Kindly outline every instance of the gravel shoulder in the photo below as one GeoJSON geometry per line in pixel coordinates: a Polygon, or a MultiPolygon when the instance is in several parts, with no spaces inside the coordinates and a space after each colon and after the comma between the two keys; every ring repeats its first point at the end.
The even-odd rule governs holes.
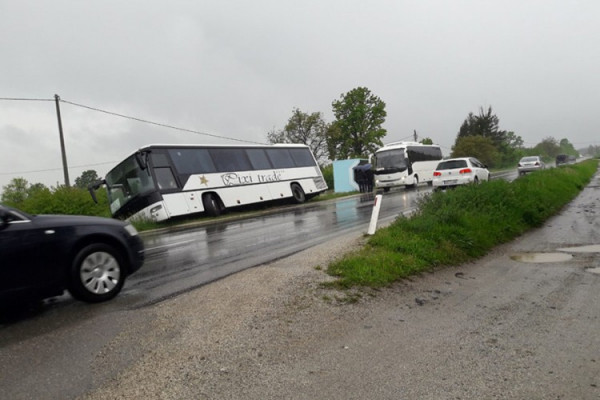
{"type": "Polygon", "coordinates": [[[322,270],[330,261],[355,248],[365,240],[361,235],[348,235],[273,263],[244,271],[155,306],[129,312],[131,323],[97,355],[95,365],[96,379],[83,399],[467,399],[495,398],[508,399],[600,399],[600,275],[589,271],[600,266],[597,253],[566,252],[574,256],[569,262],[525,263],[512,260],[511,255],[527,252],[554,252],[563,247],[600,244],[600,180],[597,174],[589,186],[568,206],[544,226],[498,248],[475,263],[425,273],[382,290],[345,293],[322,288],[319,284],[330,279],[322,270]]]}

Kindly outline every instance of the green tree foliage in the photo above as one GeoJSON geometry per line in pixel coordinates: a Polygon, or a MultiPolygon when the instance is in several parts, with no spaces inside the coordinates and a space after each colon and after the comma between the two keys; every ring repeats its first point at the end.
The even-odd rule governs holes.
{"type": "Polygon", "coordinates": [[[331,191],[334,187],[334,181],[333,164],[329,164],[321,168],[322,173],[325,181],[328,186],[328,187],[331,191]]]}
{"type": "Polygon", "coordinates": [[[539,143],[535,146],[533,150],[534,150],[535,154],[539,155],[547,161],[552,160],[562,151],[556,139],[552,137],[546,137],[539,143]]]}
{"type": "Polygon", "coordinates": [[[75,181],[75,186],[82,189],[86,189],[87,191],[88,186],[99,180],[98,173],[94,170],[87,170],[83,172],[81,176],[76,178],[75,181]]]}
{"type": "Polygon", "coordinates": [[[106,191],[97,191],[98,203],[93,202],[88,190],[76,187],[71,187],[61,186],[52,190],[42,191],[33,196],[29,197],[22,207],[24,211],[35,214],[57,214],[86,215],[110,217],[110,215],[106,191]]]}
{"type": "Polygon", "coordinates": [[[431,138],[427,137],[423,139],[419,142],[423,144],[431,145],[433,144],[433,140],[431,138]]]}
{"type": "Polygon", "coordinates": [[[489,137],[477,136],[468,136],[458,139],[453,147],[451,157],[474,157],[490,167],[496,166],[500,157],[500,154],[489,137]]]}
{"type": "Polygon", "coordinates": [[[12,179],[9,184],[3,186],[2,194],[1,199],[2,203],[10,206],[17,207],[21,204],[27,199],[28,195],[28,191],[30,187],[29,183],[26,179],[21,177],[17,177],[12,179]]]}
{"type": "Polygon", "coordinates": [[[60,214],[83,215],[90,215],[110,217],[108,202],[106,191],[97,191],[98,203],[94,203],[87,189],[72,187],[60,186],[56,188],[49,188],[40,183],[30,184],[23,178],[14,178],[9,184],[3,187],[3,192],[1,198],[2,203],[22,210],[31,214],[60,214]]]}
{"type": "MultiPolygon", "coordinates": [[[[486,111],[481,107],[478,115],[470,113],[461,126],[458,133],[455,145],[463,138],[478,136],[490,139],[492,144],[496,150],[497,154],[494,162],[489,164],[491,166],[504,166],[514,164],[523,154],[522,150],[523,142],[522,138],[514,133],[500,130],[499,125],[499,118],[493,113],[491,105],[486,111]]],[[[470,154],[478,158],[475,154],[470,154]]]]}
{"type": "Polygon", "coordinates": [[[311,114],[304,113],[297,108],[294,108],[291,116],[283,130],[278,131],[274,130],[267,134],[269,143],[301,143],[309,146],[319,164],[323,164],[328,160],[327,141],[327,125],[320,112],[315,112],[311,114]]]}
{"type": "Polygon", "coordinates": [[[587,155],[596,158],[600,158],[600,146],[590,145],[589,145],[585,152],[587,155]]]}
{"type": "Polygon", "coordinates": [[[580,154],[579,153],[569,141],[568,139],[564,138],[562,139],[561,139],[559,144],[560,150],[560,154],[565,154],[570,155],[577,156],[580,154]]]}
{"type": "Polygon", "coordinates": [[[482,106],[480,109],[479,115],[475,116],[473,113],[469,113],[468,117],[463,123],[459,131],[457,138],[472,136],[481,136],[490,138],[496,147],[500,146],[505,142],[506,136],[506,131],[501,131],[499,128],[499,118],[493,113],[491,105],[485,112],[482,106]]]}
{"type": "Polygon", "coordinates": [[[328,130],[327,141],[330,158],[335,159],[340,159],[360,157],[365,157],[372,153],[383,144],[382,139],[387,133],[382,126],[387,115],[384,102],[378,97],[374,95],[366,87],[358,87],[341,96],[339,100],[335,100],[332,104],[334,115],[336,119],[330,126],[328,130]]]}

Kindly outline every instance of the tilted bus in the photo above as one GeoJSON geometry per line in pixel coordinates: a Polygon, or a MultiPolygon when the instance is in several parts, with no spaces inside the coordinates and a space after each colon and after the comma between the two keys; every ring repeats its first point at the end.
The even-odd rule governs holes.
{"type": "Polygon", "coordinates": [[[281,199],[289,198],[299,203],[328,189],[315,158],[308,146],[295,144],[281,145],[155,145],[144,146],[133,153],[106,174],[105,178],[90,189],[92,195],[102,184],[106,185],[111,212],[114,218],[140,218],[161,221],[174,217],[204,212],[212,216],[219,215],[228,208],[281,199]]]}
{"type": "Polygon", "coordinates": [[[433,177],[433,173],[439,162],[443,158],[440,146],[436,145],[428,145],[415,142],[396,142],[387,144],[376,151],[372,159],[375,184],[375,188],[382,189],[387,192],[393,187],[414,187],[420,183],[426,183],[431,184],[433,177]]]}

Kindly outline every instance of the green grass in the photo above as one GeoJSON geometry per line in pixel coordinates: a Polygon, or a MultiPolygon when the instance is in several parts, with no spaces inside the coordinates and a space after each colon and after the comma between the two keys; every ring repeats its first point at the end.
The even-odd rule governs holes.
{"type": "Polygon", "coordinates": [[[598,160],[590,160],[583,163],[531,173],[512,182],[496,180],[475,186],[471,185],[444,192],[435,192],[421,200],[417,211],[411,218],[401,217],[391,225],[376,232],[361,249],[328,266],[327,273],[338,278],[333,285],[342,288],[360,286],[377,288],[388,285],[393,282],[421,272],[445,266],[456,265],[482,257],[494,246],[511,240],[532,228],[537,227],[564,207],[584,188],[598,168],[598,160]]]}

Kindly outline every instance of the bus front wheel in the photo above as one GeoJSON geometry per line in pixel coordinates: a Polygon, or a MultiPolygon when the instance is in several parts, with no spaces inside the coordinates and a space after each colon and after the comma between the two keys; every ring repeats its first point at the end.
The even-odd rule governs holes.
{"type": "Polygon", "coordinates": [[[294,201],[299,204],[304,203],[306,199],[305,193],[304,192],[300,185],[296,183],[291,184],[291,189],[294,201]]]}
{"type": "Polygon", "coordinates": [[[419,179],[417,175],[415,175],[413,182],[414,183],[410,185],[406,185],[407,187],[412,189],[413,188],[417,187],[419,183],[419,179]]]}
{"type": "Polygon", "coordinates": [[[221,215],[222,211],[222,206],[221,208],[220,202],[218,198],[214,193],[208,193],[204,195],[202,200],[205,211],[208,215],[215,217],[221,215]]]}

